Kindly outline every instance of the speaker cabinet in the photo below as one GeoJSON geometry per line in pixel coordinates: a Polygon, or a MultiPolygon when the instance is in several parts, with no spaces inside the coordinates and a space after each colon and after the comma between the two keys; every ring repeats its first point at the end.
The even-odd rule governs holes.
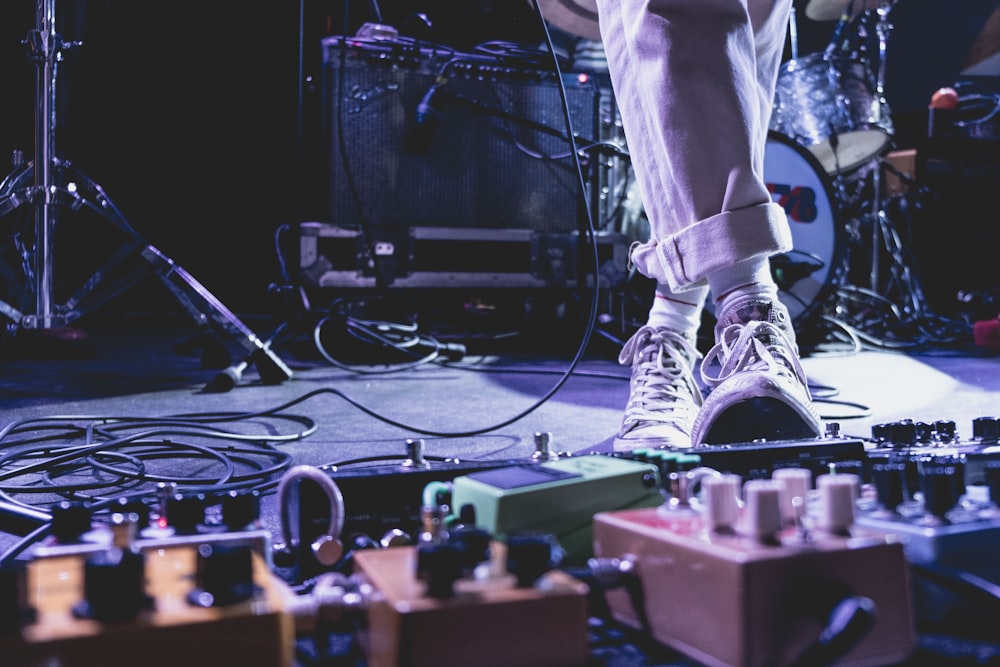
{"type": "MultiPolygon", "coordinates": [[[[371,40],[336,36],[323,39],[324,139],[329,148],[330,223],[344,228],[356,227],[377,238],[380,229],[391,235],[416,227],[528,230],[547,233],[570,233],[580,228],[582,198],[557,76],[544,55],[461,53],[441,47],[389,40],[371,40]]],[[[570,120],[584,164],[585,193],[595,187],[597,168],[586,149],[598,145],[600,88],[588,74],[562,74],[570,120]]]]}
{"type": "Polygon", "coordinates": [[[925,190],[914,219],[913,248],[922,277],[925,294],[931,307],[942,314],[956,315],[964,308],[960,293],[995,291],[1000,287],[1000,270],[996,261],[1000,253],[1000,229],[997,225],[995,211],[997,194],[1000,189],[1000,142],[963,139],[932,139],[917,152],[917,180],[925,190]]]}

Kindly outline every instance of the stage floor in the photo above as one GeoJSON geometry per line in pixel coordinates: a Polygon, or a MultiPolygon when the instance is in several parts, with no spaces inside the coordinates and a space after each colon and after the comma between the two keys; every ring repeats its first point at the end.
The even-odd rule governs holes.
{"type": "MultiPolygon", "coordinates": [[[[261,524],[278,538],[280,527],[274,480],[266,466],[303,465],[345,470],[356,464],[396,465],[411,455],[417,441],[428,460],[529,461],[536,450],[536,433],[549,433],[551,452],[609,452],[627,396],[629,371],[616,363],[617,341],[605,334],[592,334],[586,351],[578,352],[585,330],[562,330],[557,338],[529,337],[466,350],[465,356],[453,362],[401,363],[357,342],[345,344],[338,332],[316,333],[312,323],[276,346],[273,352],[294,372],[290,380],[274,384],[263,383],[254,364],[235,375],[219,376],[226,361],[240,361],[241,349],[203,346],[197,328],[182,315],[130,313],[105,316],[99,313],[80,323],[87,341],[55,345],[21,338],[7,344],[0,366],[0,427],[6,428],[0,448],[9,453],[28,443],[80,443],[150,430],[152,441],[178,443],[177,456],[155,463],[157,474],[171,474],[210,487],[221,473],[218,463],[187,447],[192,442],[220,443],[232,434],[268,447],[258,479],[252,474],[242,483],[263,488],[261,524]],[[233,388],[220,392],[219,377],[229,378],[233,388]],[[184,426],[171,435],[163,424],[184,426]],[[324,342],[325,358],[316,341],[324,342]]],[[[873,426],[908,419],[926,422],[953,421],[959,439],[971,440],[974,420],[997,415],[1000,392],[1000,357],[975,348],[902,352],[867,350],[851,351],[839,344],[815,347],[802,359],[825,423],[847,438],[871,439],[873,426]]],[[[47,510],[61,497],[63,478],[80,483],[82,473],[65,471],[27,490],[18,484],[16,456],[2,471],[5,497],[47,510]]],[[[663,648],[639,647],[619,635],[620,646],[605,646],[594,664],[691,664],[663,648]]],[[[275,329],[271,318],[251,315],[243,320],[264,339],[275,329]]],[[[16,546],[22,536],[6,516],[0,552],[16,546]]],[[[110,499],[118,492],[113,481],[106,488],[81,489],[77,492],[110,499]]],[[[966,643],[953,645],[965,660],[966,643]]]]}

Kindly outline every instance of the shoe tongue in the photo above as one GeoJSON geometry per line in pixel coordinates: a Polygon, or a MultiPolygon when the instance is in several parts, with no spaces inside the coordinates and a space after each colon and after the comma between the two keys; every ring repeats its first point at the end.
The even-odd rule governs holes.
{"type": "Polygon", "coordinates": [[[744,324],[751,321],[771,321],[772,305],[770,301],[753,299],[737,303],[729,309],[724,319],[725,325],[734,324],[744,324]]]}
{"type": "MultiPolygon", "coordinates": [[[[718,332],[733,324],[746,324],[752,321],[757,321],[774,323],[780,328],[784,329],[780,322],[775,321],[772,301],[761,299],[747,299],[735,303],[728,309],[718,323],[718,332]]],[[[774,345],[779,342],[774,335],[759,337],[766,346],[774,345]]]]}

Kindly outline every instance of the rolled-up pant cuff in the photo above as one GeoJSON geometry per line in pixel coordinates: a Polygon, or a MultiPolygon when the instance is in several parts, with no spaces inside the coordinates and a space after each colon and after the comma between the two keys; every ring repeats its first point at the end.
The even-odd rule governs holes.
{"type": "Polygon", "coordinates": [[[651,238],[648,242],[634,244],[630,252],[630,262],[641,274],[668,285],[674,292],[705,284],[705,278],[715,270],[729,267],[736,262],[758,256],[766,256],[791,250],[793,242],[782,207],[773,201],[738,210],[725,212],[700,221],[676,234],[660,239],[651,238]]]}

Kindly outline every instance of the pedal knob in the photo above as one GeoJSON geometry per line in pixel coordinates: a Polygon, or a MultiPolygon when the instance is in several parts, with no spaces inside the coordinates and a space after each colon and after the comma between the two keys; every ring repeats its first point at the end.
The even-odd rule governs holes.
{"type": "Polygon", "coordinates": [[[118,622],[133,619],[142,611],[152,606],[152,600],[145,593],[145,560],[141,553],[115,548],[92,554],[85,563],[84,576],[84,599],[73,609],[78,616],[105,622],[118,622]]]}
{"type": "Polygon", "coordinates": [[[417,553],[417,578],[426,582],[427,586],[426,594],[430,597],[441,599],[451,598],[454,594],[454,583],[462,577],[462,554],[460,549],[455,545],[443,543],[441,544],[426,544],[419,547],[417,553]]]}
{"type": "Polygon", "coordinates": [[[344,553],[344,548],[341,540],[330,535],[321,535],[314,540],[309,546],[310,552],[317,563],[324,567],[333,567],[342,557],[344,553]]]}
{"type": "Polygon", "coordinates": [[[972,425],[972,438],[981,441],[996,442],[1000,433],[1000,421],[995,417],[985,417],[979,417],[974,419],[972,425]]]}
{"type": "Polygon", "coordinates": [[[471,575],[477,566],[490,558],[490,544],[492,537],[488,531],[482,529],[468,527],[450,531],[449,542],[458,547],[462,555],[462,566],[464,574],[471,575]]]}
{"type": "Polygon", "coordinates": [[[781,498],[782,517],[786,524],[793,524],[797,522],[799,517],[805,514],[809,491],[812,485],[812,472],[805,468],[780,468],[773,471],[772,478],[782,485],[781,498]]]}
{"type": "Polygon", "coordinates": [[[539,578],[553,568],[553,547],[551,539],[545,535],[512,535],[507,538],[507,555],[506,570],[515,576],[518,586],[524,588],[532,586],[539,578]]]}
{"type": "Polygon", "coordinates": [[[888,437],[893,447],[898,448],[916,445],[917,439],[917,425],[910,419],[903,419],[889,425],[888,437]]]}
{"type": "Polygon", "coordinates": [[[255,489],[247,490],[231,490],[223,499],[221,507],[222,520],[225,526],[231,530],[238,531],[254,525],[260,519],[260,493],[255,489]]]}
{"type": "Polygon", "coordinates": [[[551,451],[552,436],[551,432],[536,432],[533,438],[535,449],[531,456],[532,461],[551,461],[560,458],[551,451]]]}
{"type": "Polygon", "coordinates": [[[91,508],[88,504],[80,502],[62,501],[52,509],[51,533],[58,542],[64,544],[78,542],[85,533],[91,530],[92,512],[91,508]]]}
{"type": "Polygon", "coordinates": [[[921,444],[928,444],[934,439],[935,430],[933,425],[925,422],[915,422],[915,433],[916,441],[921,444]]]}
{"type": "Polygon", "coordinates": [[[876,444],[881,445],[888,443],[890,430],[888,423],[879,423],[873,425],[871,428],[871,435],[872,439],[876,444]]]}
{"type": "Polygon", "coordinates": [[[934,423],[934,427],[938,440],[942,442],[947,443],[954,441],[957,434],[957,426],[955,420],[939,420],[934,423]]]}
{"type": "Polygon", "coordinates": [[[412,543],[412,538],[404,531],[398,528],[393,528],[386,532],[378,541],[376,547],[387,548],[398,546],[404,546],[412,543]]]}
{"type": "Polygon", "coordinates": [[[855,474],[829,474],[819,476],[817,480],[818,500],[817,528],[832,534],[842,535],[847,533],[853,524],[855,516],[855,504],[859,494],[860,480],[855,474]]]}
{"type": "Polygon", "coordinates": [[[773,480],[761,479],[754,479],[747,482],[744,488],[745,500],[744,533],[753,538],[765,543],[776,543],[778,533],[782,530],[783,524],[781,509],[781,484],[773,480]]]}
{"type": "Polygon", "coordinates": [[[724,474],[718,477],[706,477],[702,483],[702,488],[705,504],[704,514],[709,530],[718,533],[734,533],[738,522],[739,510],[738,504],[741,478],[737,475],[729,474],[724,474]]]}
{"type": "Polygon", "coordinates": [[[194,605],[204,607],[213,607],[226,606],[251,599],[260,592],[260,588],[253,583],[253,553],[250,545],[231,545],[203,544],[198,547],[198,557],[196,569],[196,587],[188,594],[188,600],[194,605]]]}
{"type": "Polygon", "coordinates": [[[203,493],[187,494],[178,493],[171,496],[167,509],[167,520],[170,526],[179,534],[194,534],[198,532],[199,527],[204,524],[206,508],[206,497],[203,493]]]}

